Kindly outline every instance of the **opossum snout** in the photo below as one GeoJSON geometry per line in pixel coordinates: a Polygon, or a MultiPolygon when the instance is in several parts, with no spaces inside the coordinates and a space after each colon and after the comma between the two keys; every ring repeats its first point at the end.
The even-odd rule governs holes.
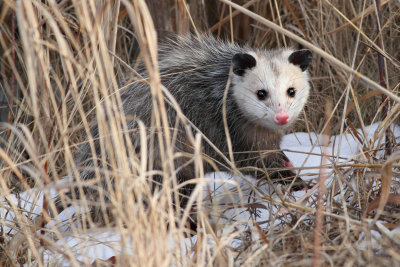
{"type": "Polygon", "coordinates": [[[274,121],[279,125],[283,125],[287,124],[290,117],[288,113],[285,111],[281,109],[276,115],[275,114],[274,121]]]}

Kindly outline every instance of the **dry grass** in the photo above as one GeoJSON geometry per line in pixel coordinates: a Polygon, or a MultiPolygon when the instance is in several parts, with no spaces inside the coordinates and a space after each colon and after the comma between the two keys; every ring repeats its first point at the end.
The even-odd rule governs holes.
{"type": "MultiPolygon", "coordinates": [[[[399,104],[397,95],[400,84],[400,2],[395,0],[340,1],[336,0],[300,1],[237,1],[251,12],[245,14],[227,1],[146,1],[106,0],[20,1],[4,0],[0,5],[0,95],[1,105],[0,174],[0,232],[0,265],[57,265],[59,258],[70,259],[71,265],[90,264],[76,258],[74,249],[56,241],[64,235],[59,225],[71,223],[57,221],[57,226],[42,228],[50,221],[54,206],[51,190],[63,191],[63,185],[54,183],[64,177],[79,176],[74,160],[77,144],[94,141],[89,129],[94,119],[98,123],[103,151],[117,151],[108,162],[109,170],[98,170],[98,178],[115,179],[115,191],[111,192],[111,203],[99,203],[102,207],[111,206],[112,218],[103,229],[95,226],[88,217],[71,234],[97,242],[111,243],[100,235],[106,228],[122,238],[118,243],[121,248],[131,248],[106,262],[97,261],[98,265],[145,266],[190,266],[243,264],[247,266],[362,265],[397,266],[400,262],[400,241],[392,231],[400,223],[399,197],[398,144],[387,129],[391,123],[399,123],[399,104]],[[270,205],[271,221],[261,226],[255,224],[239,235],[244,241],[240,247],[233,249],[228,245],[233,236],[216,218],[222,209],[215,206],[197,207],[197,243],[180,248],[189,231],[185,226],[191,205],[180,215],[173,206],[173,192],[177,186],[173,179],[157,196],[152,196],[145,178],[151,171],[145,168],[146,148],[139,155],[124,141],[128,135],[125,119],[119,108],[121,87],[119,81],[127,76],[134,80],[133,70],[137,56],[144,61],[150,73],[149,81],[156,109],[154,123],[164,151],[163,177],[174,177],[173,133],[168,130],[164,102],[157,65],[157,39],[172,31],[177,33],[208,32],[257,47],[269,48],[304,45],[315,52],[311,70],[312,94],[302,120],[294,130],[299,131],[337,134],[346,132],[358,136],[363,151],[353,164],[333,164],[335,181],[324,192],[324,206],[316,210],[318,185],[309,194],[309,198],[300,203],[274,200],[268,196],[261,196],[270,205]],[[10,194],[16,194],[17,200],[22,192],[31,189],[43,191],[44,201],[40,205],[45,212],[37,214],[23,206],[24,201],[12,201],[10,194]],[[382,120],[381,131],[368,140],[364,126],[382,120]],[[372,244],[373,232],[381,234],[372,244]],[[7,212],[16,214],[13,220],[6,216],[7,212]],[[363,134],[356,134],[355,128],[363,128],[363,134]],[[360,240],[365,240],[365,247],[360,250],[360,240]],[[277,212],[277,208],[284,208],[286,212],[277,212]],[[279,226],[273,223],[279,216],[279,226]],[[325,108],[328,101],[333,109],[325,108]],[[386,131],[388,138],[381,138],[386,131]]],[[[191,138],[196,172],[195,182],[204,181],[200,136],[191,138]]],[[[33,190],[29,201],[37,202],[39,192],[33,190]]],[[[190,201],[201,203],[201,194],[193,194],[190,201]]],[[[146,131],[142,126],[138,128],[145,140],[146,131]]],[[[85,199],[79,205],[89,205],[85,199]]]]}

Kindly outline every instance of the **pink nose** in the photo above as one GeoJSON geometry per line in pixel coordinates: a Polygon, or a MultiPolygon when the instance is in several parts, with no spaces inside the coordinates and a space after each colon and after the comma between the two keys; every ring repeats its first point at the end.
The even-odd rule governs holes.
{"type": "Polygon", "coordinates": [[[288,124],[287,123],[289,118],[289,114],[287,114],[287,112],[283,110],[280,110],[275,116],[275,122],[280,125],[288,124]]]}

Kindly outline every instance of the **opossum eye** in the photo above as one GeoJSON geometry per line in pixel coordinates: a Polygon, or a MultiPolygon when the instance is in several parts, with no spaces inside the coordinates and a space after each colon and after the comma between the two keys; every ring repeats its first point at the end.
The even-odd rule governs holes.
{"type": "Polygon", "coordinates": [[[266,99],[268,95],[267,91],[263,90],[258,90],[257,92],[257,96],[259,100],[264,100],[266,99]]]}
{"type": "Polygon", "coordinates": [[[288,96],[290,97],[294,97],[296,93],[295,89],[292,87],[290,87],[287,91],[288,96]]]}

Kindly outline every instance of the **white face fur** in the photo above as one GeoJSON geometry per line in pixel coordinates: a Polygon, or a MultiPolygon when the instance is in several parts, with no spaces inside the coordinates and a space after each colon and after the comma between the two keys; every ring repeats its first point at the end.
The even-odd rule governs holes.
{"type": "Polygon", "coordinates": [[[289,62],[289,57],[294,51],[286,49],[281,50],[261,52],[250,52],[248,53],[256,59],[256,64],[253,68],[246,69],[243,75],[233,74],[232,81],[232,89],[233,95],[239,107],[248,118],[251,121],[270,130],[279,130],[289,126],[297,119],[303,108],[308,98],[310,88],[308,80],[309,80],[307,71],[303,71],[299,65],[295,65],[289,62]]]}

